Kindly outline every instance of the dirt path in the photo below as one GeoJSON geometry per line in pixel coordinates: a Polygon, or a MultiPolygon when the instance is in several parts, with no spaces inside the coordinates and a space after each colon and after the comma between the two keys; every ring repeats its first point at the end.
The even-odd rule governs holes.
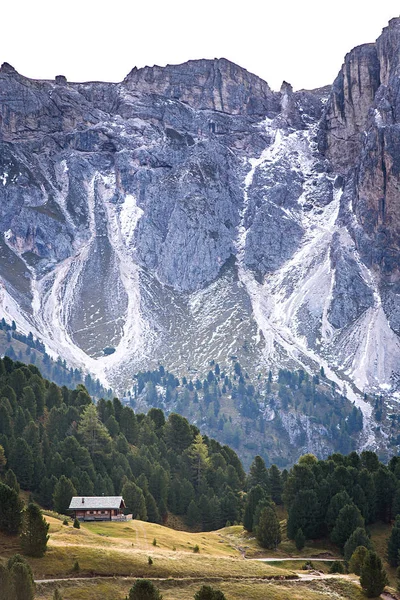
{"type": "Polygon", "coordinates": [[[303,561],[328,562],[332,562],[336,561],[343,562],[344,559],[340,558],[335,558],[303,557],[299,558],[297,557],[266,557],[262,558],[250,558],[245,560],[252,560],[260,562],[272,562],[295,561],[300,561],[305,562],[303,561]]]}

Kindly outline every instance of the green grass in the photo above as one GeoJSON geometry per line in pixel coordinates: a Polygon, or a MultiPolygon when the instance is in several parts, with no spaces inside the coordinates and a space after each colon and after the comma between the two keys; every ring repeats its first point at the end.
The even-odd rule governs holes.
{"type": "MultiPolygon", "coordinates": [[[[204,578],[196,581],[178,581],[174,580],[160,581],[154,580],[155,585],[161,590],[164,600],[192,600],[196,591],[206,582],[223,592],[228,600],[366,600],[358,586],[348,580],[334,579],[308,582],[264,581],[253,579],[237,581],[209,580],[204,578]]],[[[77,581],[60,584],[55,583],[38,586],[36,600],[52,600],[55,587],[59,587],[62,594],[63,600],[123,600],[136,579],[130,578],[129,579],[109,580],[94,579],[86,582],[77,581]]]]}

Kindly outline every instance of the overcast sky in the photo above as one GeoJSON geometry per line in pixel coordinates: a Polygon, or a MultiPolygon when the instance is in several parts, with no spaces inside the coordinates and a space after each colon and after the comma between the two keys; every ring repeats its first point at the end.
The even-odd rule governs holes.
{"type": "Polygon", "coordinates": [[[400,16],[399,0],[383,0],[373,3],[366,0],[336,0],[328,3],[312,0],[251,0],[247,1],[201,0],[194,2],[178,0],[114,0],[104,3],[100,0],[70,0],[63,2],[40,0],[16,0],[1,4],[0,62],[8,61],[22,74],[29,77],[50,79],[61,73],[71,81],[101,80],[106,81],[121,81],[134,66],[177,64],[190,59],[224,57],[265,79],[273,89],[278,89],[284,79],[296,89],[318,87],[332,82],[340,68],[346,53],[358,44],[375,41],[390,18],[400,16]]]}

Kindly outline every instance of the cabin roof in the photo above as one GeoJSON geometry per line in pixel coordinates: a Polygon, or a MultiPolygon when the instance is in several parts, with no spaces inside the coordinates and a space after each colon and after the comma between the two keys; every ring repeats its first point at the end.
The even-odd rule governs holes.
{"type": "Polygon", "coordinates": [[[122,496],[85,496],[81,497],[72,497],[69,508],[70,510],[74,510],[111,509],[116,509],[125,508],[125,504],[122,496]]]}

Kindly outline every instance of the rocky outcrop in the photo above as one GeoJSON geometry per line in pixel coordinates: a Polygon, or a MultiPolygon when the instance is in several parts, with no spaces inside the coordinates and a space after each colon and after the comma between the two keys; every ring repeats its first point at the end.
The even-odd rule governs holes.
{"type": "Polygon", "coordinates": [[[361,388],[393,383],[400,352],[396,332],[400,332],[399,283],[399,84],[398,68],[400,19],[391,21],[376,44],[363,45],[350,52],[332,88],[295,92],[287,81],[274,93],[263,80],[225,59],[190,61],[182,65],[133,69],[121,83],[70,83],[60,74],[52,81],[30,81],[5,63],[0,71],[0,300],[5,316],[41,336],[54,352],[105,377],[117,387],[129,387],[133,371],[163,362],[177,371],[204,370],[212,358],[223,364],[235,356],[248,371],[282,364],[297,368],[338,368],[336,384],[341,385],[341,370],[361,388]],[[364,346],[385,338],[379,369],[364,346]],[[115,347],[113,355],[104,356],[103,347],[115,347]]]}

